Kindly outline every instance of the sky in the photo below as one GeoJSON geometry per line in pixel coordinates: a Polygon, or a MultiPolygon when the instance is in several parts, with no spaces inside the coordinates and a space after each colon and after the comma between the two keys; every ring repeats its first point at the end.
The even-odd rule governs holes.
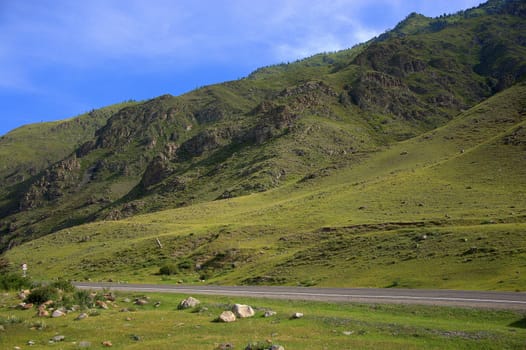
{"type": "Polygon", "coordinates": [[[431,17],[452,13],[479,5],[482,0],[208,0],[0,0],[0,136],[24,124],[65,119],[81,114],[93,109],[128,100],[143,100],[166,94],[179,95],[202,86],[242,78],[259,67],[293,61],[322,52],[330,52],[348,48],[372,38],[392,28],[413,11],[431,17]]]}

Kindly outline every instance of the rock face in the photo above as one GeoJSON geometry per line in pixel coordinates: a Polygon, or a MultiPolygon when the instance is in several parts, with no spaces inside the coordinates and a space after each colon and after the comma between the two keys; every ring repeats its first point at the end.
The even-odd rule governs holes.
{"type": "Polygon", "coordinates": [[[247,305],[239,304],[235,304],[232,309],[232,312],[239,318],[244,318],[253,317],[255,314],[255,312],[251,306],[247,305]]]}
{"type": "Polygon", "coordinates": [[[231,323],[229,322],[234,322],[236,321],[236,317],[234,313],[231,311],[225,311],[221,313],[218,319],[220,322],[231,323]]]}
{"type": "Polygon", "coordinates": [[[199,300],[192,297],[188,297],[187,299],[182,300],[178,306],[178,309],[186,309],[195,307],[200,304],[200,302],[199,300]]]}

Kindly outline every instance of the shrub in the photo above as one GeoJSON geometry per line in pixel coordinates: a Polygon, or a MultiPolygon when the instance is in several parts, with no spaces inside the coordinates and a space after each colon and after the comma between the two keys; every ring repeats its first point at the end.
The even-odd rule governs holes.
{"type": "Polygon", "coordinates": [[[179,269],[186,270],[192,269],[193,265],[194,265],[192,261],[187,259],[185,259],[178,263],[178,265],[177,265],[179,269]]]}
{"type": "Polygon", "coordinates": [[[167,263],[160,268],[159,273],[159,274],[164,275],[172,275],[177,274],[178,270],[177,266],[175,264],[171,263],[167,263]]]}
{"type": "Polygon", "coordinates": [[[51,282],[51,286],[68,293],[75,291],[75,287],[72,285],[70,281],[63,279],[59,279],[59,280],[52,283],[51,282]]]}
{"type": "Polygon", "coordinates": [[[5,290],[18,290],[28,288],[30,288],[32,283],[29,278],[24,278],[18,274],[12,273],[6,274],[0,274],[0,289],[5,290]]]}
{"type": "Polygon", "coordinates": [[[49,300],[58,301],[59,293],[58,289],[52,286],[43,286],[33,289],[31,292],[26,298],[25,301],[29,303],[37,304],[41,304],[49,300]]]}
{"type": "Polygon", "coordinates": [[[82,309],[85,309],[90,308],[93,302],[92,298],[90,294],[90,291],[86,290],[77,290],[73,295],[73,299],[75,303],[75,304],[79,305],[82,309]]]}

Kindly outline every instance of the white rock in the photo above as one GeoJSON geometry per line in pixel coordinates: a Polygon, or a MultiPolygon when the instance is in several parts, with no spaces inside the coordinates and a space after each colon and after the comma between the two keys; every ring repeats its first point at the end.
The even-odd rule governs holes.
{"type": "Polygon", "coordinates": [[[65,316],[65,313],[60,310],[57,310],[53,311],[53,312],[51,316],[54,318],[62,317],[65,316]]]}
{"type": "Polygon", "coordinates": [[[187,298],[181,301],[178,307],[180,309],[184,309],[191,308],[195,307],[200,304],[200,301],[190,296],[190,297],[187,298]]]}
{"type": "Polygon", "coordinates": [[[251,306],[247,305],[239,304],[235,304],[232,309],[237,318],[244,318],[253,317],[255,314],[255,312],[251,306]]]}
{"type": "Polygon", "coordinates": [[[223,311],[219,317],[219,321],[227,323],[236,321],[236,317],[234,313],[231,311],[223,311]]]}

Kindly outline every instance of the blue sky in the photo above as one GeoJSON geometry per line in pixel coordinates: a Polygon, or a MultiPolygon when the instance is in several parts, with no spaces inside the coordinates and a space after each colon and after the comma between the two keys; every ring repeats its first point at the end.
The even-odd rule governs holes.
{"type": "Polygon", "coordinates": [[[131,99],[143,100],[167,93],[178,95],[200,86],[241,78],[259,67],[303,58],[317,53],[344,49],[365,41],[393,27],[411,12],[417,12],[432,17],[476,6],[483,1],[477,0],[329,0],[323,1],[295,0],[14,0],[0,0],[0,136],[23,124],[69,118],[95,108],[131,99]]]}

